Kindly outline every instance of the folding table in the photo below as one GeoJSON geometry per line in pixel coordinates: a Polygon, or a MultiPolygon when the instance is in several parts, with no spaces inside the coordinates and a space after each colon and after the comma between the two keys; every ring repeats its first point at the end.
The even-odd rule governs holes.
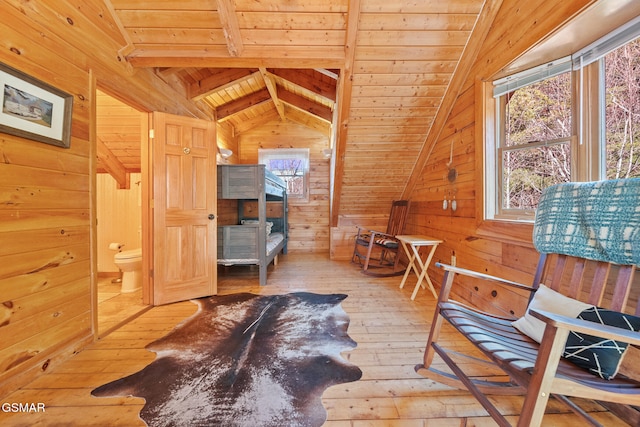
{"type": "Polygon", "coordinates": [[[400,241],[409,260],[409,262],[400,285],[400,289],[404,287],[407,278],[413,269],[418,279],[410,300],[414,300],[420,286],[424,287],[423,280],[426,280],[429,288],[437,300],[438,296],[430,279],[427,273],[428,267],[432,259],[438,244],[442,243],[442,240],[437,239],[430,237],[418,235],[399,235],[395,237],[400,241]],[[418,250],[422,247],[431,247],[424,261],[423,261],[418,250]]]}

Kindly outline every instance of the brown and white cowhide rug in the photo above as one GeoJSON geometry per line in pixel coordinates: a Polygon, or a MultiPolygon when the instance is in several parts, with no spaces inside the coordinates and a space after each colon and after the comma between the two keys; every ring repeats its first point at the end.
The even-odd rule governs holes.
{"type": "Polygon", "coordinates": [[[341,351],[355,348],[356,344],[347,334],[349,319],[339,304],[347,296],[342,294],[322,295],[307,293],[293,293],[285,295],[265,296],[243,293],[195,300],[200,307],[197,313],[179,325],[166,336],[148,345],[147,349],[157,353],[156,360],[139,372],[96,388],[91,394],[98,397],[137,396],[147,400],[139,416],[150,426],[321,426],[327,417],[321,401],[322,392],[331,385],[359,380],[362,374],[361,370],[341,357],[341,351]]]}

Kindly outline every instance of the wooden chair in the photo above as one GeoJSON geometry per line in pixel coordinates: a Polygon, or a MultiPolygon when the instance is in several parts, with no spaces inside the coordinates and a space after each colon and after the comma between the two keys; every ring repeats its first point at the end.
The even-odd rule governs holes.
{"type": "Polygon", "coordinates": [[[638,349],[631,346],[640,346],[640,335],[637,331],[608,326],[563,315],[570,311],[562,304],[561,314],[544,311],[533,296],[547,292],[541,284],[571,298],[618,312],[640,315],[637,284],[633,290],[634,274],[640,259],[640,179],[564,185],[544,194],[539,206],[534,229],[534,243],[540,254],[538,266],[531,286],[460,268],[436,264],[444,269],[443,281],[422,365],[416,365],[416,371],[424,376],[449,385],[469,390],[501,427],[510,425],[486,395],[525,394],[518,422],[519,427],[541,425],[548,401],[551,394],[593,425],[600,425],[569,397],[594,399],[632,425],[640,425],[640,417],[636,406],[640,405],[640,374],[620,369],[613,380],[603,379],[562,357],[568,337],[590,335],[629,344],[622,364],[637,363],[638,349]],[[518,318],[484,311],[451,299],[450,295],[455,279],[464,281],[466,289],[476,289],[476,293],[469,296],[470,301],[479,302],[485,294],[494,307],[499,296],[517,294],[530,295],[528,313],[541,321],[542,338],[539,344],[511,324],[518,318]],[[445,320],[480,350],[474,357],[447,349],[439,340],[445,320]],[[576,199],[572,214],[557,208],[558,202],[573,192],[585,196],[576,199]],[[603,191],[595,198],[614,207],[606,214],[593,203],[591,191],[595,188],[603,191]],[[437,353],[451,370],[438,369],[434,359],[437,353]],[[615,239],[600,242],[600,236],[606,229],[616,235],[615,239]],[[487,379],[486,367],[498,368],[498,375],[487,379]],[[469,367],[483,365],[481,373],[473,372],[469,367]],[[581,238],[589,248],[582,247],[581,238]],[[581,229],[580,221],[588,229],[581,229]],[[556,223],[565,221],[562,227],[556,223]]]}
{"type": "Polygon", "coordinates": [[[357,262],[362,265],[362,271],[366,274],[381,277],[400,275],[404,273],[404,270],[398,270],[400,255],[400,246],[399,242],[395,237],[403,232],[405,223],[409,208],[410,202],[406,200],[393,201],[388,221],[386,232],[372,230],[359,227],[355,240],[352,262],[357,262]]]}

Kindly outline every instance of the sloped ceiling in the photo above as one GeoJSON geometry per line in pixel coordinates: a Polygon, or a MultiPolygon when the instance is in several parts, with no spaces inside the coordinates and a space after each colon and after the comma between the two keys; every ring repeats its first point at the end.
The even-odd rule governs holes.
{"type": "Polygon", "coordinates": [[[485,4],[482,0],[157,0],[106,0],[124,40],[121,53],[133,67],[150,67],[166,78],[177,78],[187,88],[190,97],[205,102],[215,109],[219,124],[230,127],[236,135],[272,120],[291,120],[330,135],[334,149],[334,182],[332,196],[332,225],[337,225],[341,217],[355,217],[376,212],[401,197],[413,169],[424,154],[427,136],[443,107],[444,95],[455,96],[454,73],[460,73],[461,59],[485,4]]]}

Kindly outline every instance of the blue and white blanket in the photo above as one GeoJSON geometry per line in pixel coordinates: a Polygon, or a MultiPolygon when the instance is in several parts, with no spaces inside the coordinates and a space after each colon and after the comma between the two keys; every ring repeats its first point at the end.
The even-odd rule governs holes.
{"type": "Polygon", "coordinates": [[[595,260],[631,265],[640,265],[640,178],[577,183],[565,183],[552,186],[544,191],[538,206],[533,234],[533,241],[537,250],[542,253],[558,253],[595,260]]]}

